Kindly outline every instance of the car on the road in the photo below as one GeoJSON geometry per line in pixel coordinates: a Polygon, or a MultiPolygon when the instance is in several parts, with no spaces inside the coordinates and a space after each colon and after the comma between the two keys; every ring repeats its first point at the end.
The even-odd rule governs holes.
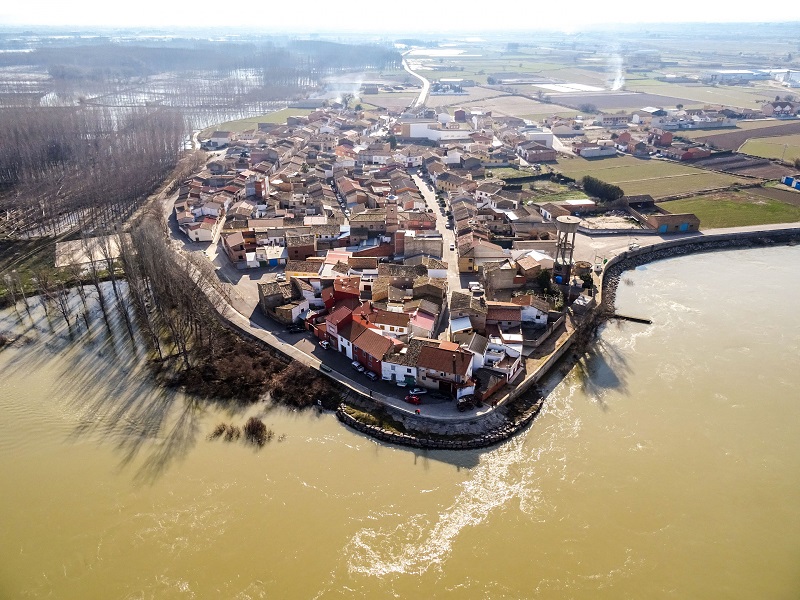
{"type": "Polygon", "coordinates": [[[359,363],[356,361],[352,361],[351,363],[351,367],[358,372],[363,373],[365,370],[364,366],[359,363]]]}
{"type": "Polygon", "coordinates": [[[286,331],[289,333],[301,333],[305,331],[305,329],[302,325],[296,324],[292,324],[287,327],[286,331]]]}
{"type": "Polygon", "coordinates": [[[376,381],[378,377],[377,378],[377,374],[371,371],[369,371],[365,373],[365,376],[372,381],[376,381]]]}
{"type": "Polygon", "coordinates": [[[397,387],[403,388],[407,387],[408,384],[403,380],[401,380],[396,382],[397,387]]]}
{"type": "Polygon", "coordinates": [[[422,388],[416,387],[412,389],[408,392],[412,395],[420,395],[427,394],[429,390],[422,388]]]}
{"type": "Polygon", "coordinates": [[[329,349],[330,345],[330,344],[328,341],[322,340],[319,342],[319,346],[326,350],[329,349]]]}
{"type": "Polygon", "coordinates": [[[445,229],[453,229],[454,227],[453,223],[452,222],[448,222],[445,227],[447,228],[445,229]]]}
{"type": "Polygon", "coordinates": [[[277,273],[275,278],[276,282],[284,282],[286,281],[286,277],[285,273],[277,273]]]}
{"type": "Polygon", "coordinates": [[[421,399],[416,395],[407,395],[404,400],[408,403],[416,405],[420,405],[421,403],[421,399]]]}
{"type": "Polygon", "coordinates": [[[450,252],[451,251],[455,251],[455,244],[453,243],[451,243],[449,247],[450,252]]]}

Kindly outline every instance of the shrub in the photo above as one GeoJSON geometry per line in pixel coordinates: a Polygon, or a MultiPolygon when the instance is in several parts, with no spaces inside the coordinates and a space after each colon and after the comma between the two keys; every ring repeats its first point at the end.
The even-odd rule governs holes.
{"type": "Polygon", "coordinates": [[[244,434],[247,441],[260,447],[264,446],[266,442],[271,440],[274,435],[273,431],[268,429],[262,421],[254,417],[251,417],[244,426],[244,434]]]}

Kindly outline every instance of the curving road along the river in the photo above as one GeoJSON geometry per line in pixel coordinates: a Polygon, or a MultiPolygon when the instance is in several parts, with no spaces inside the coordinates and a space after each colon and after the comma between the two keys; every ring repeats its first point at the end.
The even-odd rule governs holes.
{"type": "Polygon", "coordinates": [[[403,56],[402,62],[404,70],[421,81],[422,83],[422,89],[418,97],[411,105],[411,109],[425,106],[426,101],[430,90],[430,81],[421,75],[411,69],[405,57],[407,56],[410,51],[407,51],[403,56]]]}

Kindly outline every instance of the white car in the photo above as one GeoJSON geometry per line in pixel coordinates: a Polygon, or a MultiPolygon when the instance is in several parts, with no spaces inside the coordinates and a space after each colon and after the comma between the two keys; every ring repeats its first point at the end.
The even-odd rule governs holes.
{"type": "Polygon", "coordinates": [[[429,390],[422,388],[417,387],[412,389],[411,389],[409,393],[411,395],[418,395],[427,394],[429,390]]]}
{"type": "Polygon", "coordinates": [[[451,243],[449,247],[450,251],[455,251],[455,244],[453,243],[451,243]]]}

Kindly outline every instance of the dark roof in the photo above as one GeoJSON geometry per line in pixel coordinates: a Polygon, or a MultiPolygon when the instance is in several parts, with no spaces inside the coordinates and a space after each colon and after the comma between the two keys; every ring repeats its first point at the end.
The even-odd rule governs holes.
{"type": "Polygon", "coordinates": [[[398,312],[382,310],[378,310],[370,320],[375,323],[389,326],[404,327],[408,327],[410,318],[409,314],[398,312]]]}
{"type": "Polygon", "coordinates": [[[285,271],[290,272],[310,273],[319,274],[321,262],[317,261],[308,261],[291,260],[287,261],[285,271]]]}
{"type": "Polygon", "coordinates": [[[453,291],[451,295],[450,304],[450,311],[461,311],[470,310],[478,314],[485,314],[487,310],[486,306],[481,304],[479,299],[474,297],[470,294],[466,294],[458,291],[453,291]]]}
{"type": "Polygon", "coordinates": [[[315,236],[310,234],[305,235],[286,235],[286,243],[287,247],[310,246],[314,245],[315,236]]]}
{"type": "Polygon", "coordinates": [[[489,339],[477,333],[474,333],[467,346],[470,351],[476,354],[483,355],[488,345],[489,339]]]}
{"type": "Polygon", "coordinates": [[[354,321],[350,321],[340,329],[337,329],[337,333],[340,338],[344,338],[352,343],[356,339],[368,328],[360,323],[354,321]]]}
{"type": "Polygon", "coordinates": [[[404,277],[414,279],[420,276],[427,276],[427,268],[423,265],[400,265],[389,263],[380,263],[378,266],[378,275],[381,277],[404,277]]]}

